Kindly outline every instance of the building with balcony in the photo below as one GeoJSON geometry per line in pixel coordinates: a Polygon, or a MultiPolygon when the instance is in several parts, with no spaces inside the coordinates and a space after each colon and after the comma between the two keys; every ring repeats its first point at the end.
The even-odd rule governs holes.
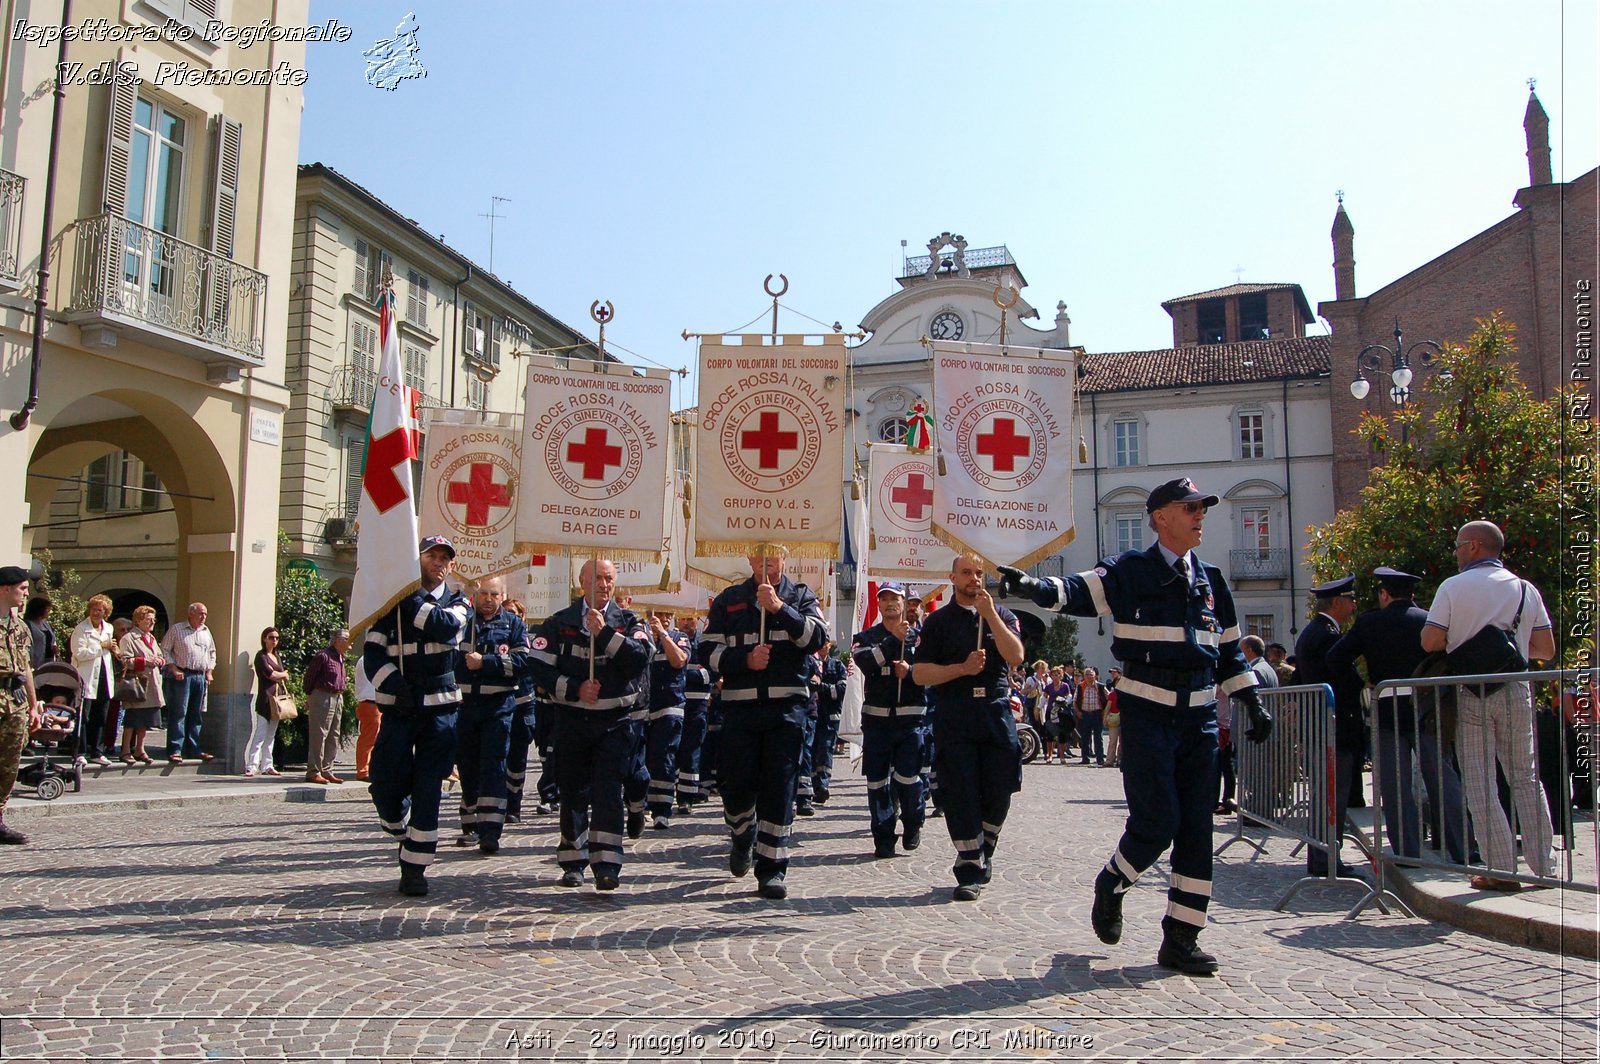
{"type": "Polygon", "coordinates": [[[592,359],[597,354],[593,341],[560,321],[348,177],[319,163],[299,167],[295,201],[288,327],[288,383],[291,393],[284,431],[279,522],[288,535],[291,556],[311,561],[340,594],[347,595],[354,568],[363,449],[379,360],[376,297],[385,275],[392,276],[399,313],[398,336],[406,384],[422,393],[423,407],[512,412],[522,410],[527,353],[546,350],[592,359]]]}
{"type": "MultiPolygon", "coordinates": [[[[1356,295],[1354,225],[1341,199],[1331,230],[1335,297],[1317,305],[1332,329],[1332,368],[1337,385],[1331,393],[1335,448],[1335,502],[1341,509],[1356,505],[1370,468],[1382,459],[1352,434],[1363,412],[1388,416],[1395,407],[1385,379],[1357,399],[1350,390],[1360,352],[1370,344],[1394,345],[1394,330],[1401,327],[1407,348],[1424,339],[1442,343],[1462,343],[1475,331],[1475,321],[1500,310],[1516,327],[1519,379],[1539,398],[1549,398],[1558,388],[1584,385],[1592,392],[1592,291],[1600,233],[1597,227],[1600,175],[1594,168],[1566,183],[1553,180],[1549,119],[1536,94],[1530,91],[1522,118],[1530,183],[1511,195],[1516,212],[1364,296],[1356,295]]],[[[1426,402],[1421,386],[1413,384],[1409,395],[1426,402]]]]}
{"type": "MultiPolygon", "coordinates": [[[[1247,299],[1253,290],[1287,291],[1286,305],[1299,308],[1296,322],[1278,327],[1279,339],[1183,344],[1151,351],[1085,354],[1081,358],[1077,431],[1087,445],[1089,460],[1075,469],[1072,486],[1077,535],[1073,544],[1038,568],[1041,575],[1058,576],[1091,568],[1102,558],[1153,543],[1144,503],[1151,489],[1185,475],[1222,501],[1208,516],[1200,557],[1224,570],[1244,631],[1291,645],[1304,617],[1311,574],[1304,560],[1307,527],[1332,520],[1329,349],[1328,337],[1302,335],[1311,315],[1298,285],[1240,285],[1162,304],[1173,314],[1175,339],[1195,317],[1187,311],[1194,301],[1247,299]]],[[[1080,619],[1078,646],[1088,663],[1110,666],[1110,624],[1080,619]]],[[[1225,320],[1235,320],[1236,308],[1228,306],[1225,320]]]]}
{"type": "MultiPolygon", "coordinates": [[[[306,25],[307,0],[77,0],[73,21],[103,20],[112,30],[72,42],[52,160],[57,49],[10,34],[0,55],[0,345],[0,408],[13,419],[0,422],[0,483],[13,503],[0,518],[0,562],[24,563],[33,550],[49,546],[56,565],[78,570],[83,594],[106,593],[122,612],[148,602],[165,618],[180,617],[190,601],[205,601],[220,654],[206,731],[208,745],[226,761],[248,733],[252,654],[272,617],[281,433],[288,400],[283,367],[295,167],[303,90],[273,71],[304,69],[304,42],[210,40],[204,23],[306,25]],[[37,375],[32,374],[36,296],[47,275],[37,375]],[[45,201],[54,196],[46,235],[45,201]],[[176,67],[195,76],[162,76],[176,67]]],[[[38,25],[61,19],[61,4],[33,3],[12,12],[38,25]]]]}

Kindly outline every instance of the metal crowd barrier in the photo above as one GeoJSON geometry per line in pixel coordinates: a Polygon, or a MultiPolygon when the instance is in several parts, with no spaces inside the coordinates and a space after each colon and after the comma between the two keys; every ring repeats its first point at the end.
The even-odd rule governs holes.
{"type": "Polygon", "coordinates": [[[1361,845],[1375,857],[1380,890],[1386,874],[1395,867],[1432,869],[1548,887],[1600,894],[1600,819],[1593,814],[1600,791],[1600,770],[1593,752],[1595,705],[1594,670],[1551,670],[1522,673],[1510,684],[1504,674],[1383,681],[1371,691],[1370,742],[1375,790],[1371,835],[1361,845]],[[1532,760],[1533,783],[1515,787],[1482,758],[1464,766],[1459,743],[1465,736],[1473,753],[1480,749],[1460,724],[1463,708],[1474,722],[1483,712],[1510,720],[1499,734],[1520,744],[1519,761],[1532,760]],[[1525,867],[1491,867],[1487,830],[1472,810],[1487,811],[1499,804],[1510,833],[1510,864],[1525,867]],[[1553,850],[1551,874],[1540,874],[1528,860],[1541,864],[1543,823],[1526,823],[1527,816],[1542,809],[1561,848],[1553,850]],[[1575,789],[1590,818],[1581,835],[1573,813],[1575,789]],[[1549,794],[1550,780],[1542,779],[1540,752],[1560,793],[1549,794]],[[1528,708],[1520,708],[1524,695],[1515,690],[1519,685],[1528,693],[1528,708]],[[1575,854],[1580,846],[1589,852],[1581,862],[1575,854]]]}
{"type": "Polygon", "coordinates": [[[1237,803],[1234,835],[1214,851],[1219,856],[1236,842],[1244,841],[1258,853],[1266,852],[1266,842],[1247,836],[1246,827],[1265,828],[1269,836],[1278,835],[1299,841],[1294,853],[1307,846],[1325,854],[1327,871],[1322,876],[1304,876],[1291,885],[1274,907],[1281,912],[1299,891],[1310,885],[1359,888],[1364,895],[1345,917],[1350,919],[1371,903],[1387,914],[1386,899],[1411,916],[1410,910],[1394,895],[1364,880],[1338,874],[1338,861],[1343,825],[1337,824],[1331,796],[1335,793],[1336,775],[1334,695],[1327,684],[1257,689],[1263,706],[1274,716],[1273,732],[1264,743],[1235,740],[1237,803]]]}

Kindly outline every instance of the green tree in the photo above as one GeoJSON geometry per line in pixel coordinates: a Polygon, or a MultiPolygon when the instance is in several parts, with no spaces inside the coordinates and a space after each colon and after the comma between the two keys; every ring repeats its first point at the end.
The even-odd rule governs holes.
{"type": "Polygon", "coordinates": [[[1084,663],[1077,646],[1078,622],[1069,616],[1057,615],[1043,637],[1034,644],[1025,648],[1025,662],[1031,667],[1031,661],[1042,659],[1052,664],[1071,664],[1081,668],[1084,663]]]}
{"type": "Polygon", "coordinates": [[[1593,614],[1583,597],[1594,594],[1594,554],[1563,549],[1580,527],[1586,537],[1593,525],[1593,421],[1565,417],[1574,396],[1562,392],[1545,401],[1535,399],[1518,378],[1513,358],[1515,326],[1497,314],[1482,320],[1466,344],[1445,347],[1434,374],[1422,383],[1423,401],[1407,405],[1388,419],[1365,414],[1355,431],[1384,461],[1371,469],[1359,503],[1324,526],[1310,529],[1309,557],[1319,582],[1353,571],[1364,600],[1374,597],[1373,567],[1387,564],[1423,577],[1417,600],[1428,603],[1440,582],[1457,571],[1452,550],[1455,531],[1467,521],[1493,520],[1506,534],[1505,564],[1540,588],[1554,621],[1561,661],[1571,663],[1592,646],[1592,638],[1573,637],[1573,620],[1593,614]]]}
{"type": "MultiPolygon", "coordinates": [[[[303,569],[286,569],[283,564],[287,553],[287,536],[280,530],[280,562],[276,585],[274,624],[280,635],[278,653],[284,668],[289,674],[287,686],[299,705],[304,706],[303,676],[306,666],[317,652],[328,646],[334,633],[347,625],[347,607],[318,571],[303,569]]],[[[306,745],[306,717],[303,711],[295,720],[281,726],[278,734],[279,750],[286,762],[303,761],[306,745]]],[[[341,723],[341,735],[348,739],[356,733],[355,701],[352,681],[346,688],[341,723]]],[[[353,671],[354,655],[346,664],[353,671]]]]}

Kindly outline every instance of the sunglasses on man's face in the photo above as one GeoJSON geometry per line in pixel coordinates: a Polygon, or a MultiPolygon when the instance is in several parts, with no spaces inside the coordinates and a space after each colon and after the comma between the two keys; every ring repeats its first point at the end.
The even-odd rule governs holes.
{"type": "Polygon", "coordinates": [[[1204,513],[1208,511],[1209,507],[1201,501],[1189,501],[1187,502],[1176,502],[1170,505],[1181,506],[1185,513],[1189,514],[1204,513]]]}

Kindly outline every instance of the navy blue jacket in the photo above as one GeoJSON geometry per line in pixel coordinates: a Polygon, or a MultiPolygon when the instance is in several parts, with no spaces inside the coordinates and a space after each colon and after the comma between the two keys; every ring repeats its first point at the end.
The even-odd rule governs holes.
{"type": "Polygon", "coordinates": [[[809,702],[808,660],[830,637],[815,594],[804,584],[795,582],[784,574],[774,589],[784,605],[781,610],[766,615],[765,642],[772,647],[767,668],[751,671],[746,664],[750,652],[760,641],[761,609],[756,600],[757,583],[753,577],[722,591],[712,603],[707,627],[700,640],[696,657],[723,681],[720,698],[724,712],[737,712],[742,705],[753,703],[777,704],[803,711],[809,702]]]}
{"type": "Polygon", "coordinates": [[[456,671],[457,682],[464,698],[496,701],[519,692],[519,684],[528,667],[528,637],[524,621],[510,610],[501,609],[494,617],[484,621],[473,609],[469,616],[456,671]],[[475,650],[484,656],[479,670],[469,669],[465,662],[465,652],[475,650]],[[502,645],[507,648],[503,655],[499,650],[502,645]]]}
{"type": "Polygon", "coordinates": [[[919,717],[925,702],[923,688],[914,682],[909,674],[902,679],[896,679],[892,663],[898,660],[910,661],[919,636],[920,628],[909,625],[904,642],[880,622],[855,635],[852,641],[852,660],[862,674],[864,683],[864,705],[884,709],[911,707],[919,717]]]}
{"type": "Polygon", "coordinates": [[[455,711],[461,699],[455,676],[456,653],[471,607],[464,595],[444,587],[438,599],[418,587],[369,629],[363,648],[362,666],[375,690],[375,702],[381,709],[395,706],[395,694],[409,686],[412,703],[418,708],[441,712],[455,711]]]}
{"type": "Polygon", "coordinates": [[[595,636],[595,678],[601,682],[598,703],[590,704],[579,700],[579,688],[589,677],[590,637],[583,625],[588,608],[582,597],[544,621],[530,644],[535,685],[548,693],[551,704],[592,712],[630,712],[637,707],[642,713],[647,684],[646,673],[653,651],[648,629],[637,615],[610,601],[603,611],[606,627],[595,636]]]}
{"type": "Polygon", "coordinates": [[[665,654],[658,649],[649,667],[650,691],[649,708],[653,710],[684,706],[686,701],[686,687],[689,669],[698,667],[694,665],[697,640],[694,635],[674,628],[668,632],[668,638],[686,652],[688,659],[684,667],[674,669],[669,663],[665,654]]]}
{"type": "Polygon", "coordinates": [[[1046,579],[1034,599],[1038,605],[1076,616],[1110,616],[1113,620],[1111,652],[1124,665],[1125,677],[1118,683],[1119,701],[1137,699],[1174,709],[1181,700],[1191,708],[1215,702],[1214,686],[1230,696],[1257,684],[1256,676],[1247,666],[1238,645],[1242,635],[1231,594],[1220,568],[1198,559],[1197,579],[1190,587],[1166,560],[1158,543],[1143,551],[1130,551],[1102,561],[1095,569],[1066,577],[1046,579]]]}

